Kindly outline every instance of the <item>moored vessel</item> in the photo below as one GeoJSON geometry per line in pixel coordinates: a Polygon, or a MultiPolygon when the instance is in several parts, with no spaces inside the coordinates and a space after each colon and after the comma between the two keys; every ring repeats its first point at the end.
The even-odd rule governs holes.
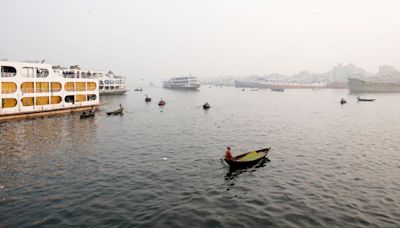
{"type": "Polygon", "coordinates": [[[164,81],[163,86],[164,88],[175,89],[176,89],[197,90],[200,86],[200,81],[196,78],[198,77],[189,76],[187,77],[175,77],[168,80],[164,81]]]}
{"type": "Polygon", "coordinates": [[[379,81],[365,80],[354,78],[348,78],[348,86],[350,91],[353,92],[400,92],[400,82],[387,82],[379,81]]]}
{"type": "Polygon", "coordinates": [[[0,121],[15,119],[45,116],[92,109],[95,106],[99,105],[99,81],[95,79],[79,77],[68,77],[56,68],[58,67],[53,68],[51,64],[23,62],[0,61],[1,72],[0,101],[0,121]]]}
{"type": "Polygon", "coordinates": [[[303,89],[324,88],[327,84],[326,82],[316,81],[305,82],[301,81],[289,81],[267,80],[263,80],[257,79],[255,80],[244,80],[240,81],[236,80],[234,83],[236,88],[237,87],[254,88],[285,89],[303,89]]]}

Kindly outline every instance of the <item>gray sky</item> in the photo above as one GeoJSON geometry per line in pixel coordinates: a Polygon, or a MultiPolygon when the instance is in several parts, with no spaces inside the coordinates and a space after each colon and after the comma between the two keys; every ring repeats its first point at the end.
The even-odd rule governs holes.
{"type": "Polygon", "coordinates": [[[53,64],[70,65],[78,64],[87,69],[112,70],[116,73],[138,78],[164,78],[188,73],[203,78],[222,75],[241,75],[271,73],[276,72],[290,74],[303,70],[315,72],[325,72],[338,63],[352,63],[375,73],[379,65],[388,64],[400,68],[400,0],[394,0],[236,0],[144,0],[140,1],[102,0],[0,0],[2,10],[0,14],[1,31],[0,40],[0,58],[7,58],[11,60],[44,59],[53,64]]]}

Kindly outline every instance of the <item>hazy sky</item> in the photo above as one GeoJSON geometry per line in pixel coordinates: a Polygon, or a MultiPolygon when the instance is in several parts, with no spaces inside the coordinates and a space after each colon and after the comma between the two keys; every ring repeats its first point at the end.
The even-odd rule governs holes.
{"type": "Polygon", "coordinates": [[[0,0],[2,8],[0,15],[1,30],[0,37],[0,58],[7,58],[11,60],[44,59],[53,64],[70,65],[78,64],[86,69],[112,70],[118,74],[139,78],[163,78],[190,73],[201,78],[223,75],[244,75],[276,72],[290,74],[303,70],[315,72],[325,72],[338,63],[352,63],[373,72],[377,71],[379,65],[388,64],[400,68],[400,0],[394,0],[253,0],[144,0],[140,1],[104,0],[0,0]]]}

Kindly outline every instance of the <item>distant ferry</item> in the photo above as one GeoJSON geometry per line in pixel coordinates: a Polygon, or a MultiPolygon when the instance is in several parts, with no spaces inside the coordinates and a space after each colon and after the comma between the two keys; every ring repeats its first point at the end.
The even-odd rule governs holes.
{"type": "Polygon", "coordinates": [[[235,81],[235,87],[244,88],[242,87],[255,88],[260,88],[281,89],[294,89],[313,88],[324,88],[327,84],[326,82],[314,81],[316,82],[311,82],[289,81],[267,80],[247,80],[243,81],[235,81]]]}
{"type": "Polygon", "coordinates": [[[86,70],[82,70],[79,66],[70,66],[69,69],[58,66],[53,66],[53,69],[59,73],[64,75],[64,77],[73,78],[90,78],[99,80],[99,91],[100,95],[112,95],[123,94],[128,91],[125,87],[125,81],[126,81],[125,77],[115,75],[111,70],[107,73],[102,71],[86,70]]]}
{"type": "Polygon", "coordinates": [[[0,121],[19,118],[25,118],[33,116],[42,116],[54,114],[59,114],[74,111],[87,110],[95,106],[99,105],[99,79],[80,77],[68,77],[57,69],[57,67],[53,68],[50,64],[23,62],[0,61],[1,72],[0,101],[0,121]]]}
{"type": "Polygon", "coordinates": [[[179,89],[196,90],[200,87],[200,83],[198,79],[195,77],[190,76],[188,77],[175,77],[170,79],[166,81],[165,80],[163,86],[164,88],[175,89],[179,89]]]}
{"type": "Polygon", "coordinates": [[[350,91],[353,92],[400,92],[400,82],[392,82],[372,81],[367,81],[359,79],[353,78],[348,78],[348,86],[350,91]]]}

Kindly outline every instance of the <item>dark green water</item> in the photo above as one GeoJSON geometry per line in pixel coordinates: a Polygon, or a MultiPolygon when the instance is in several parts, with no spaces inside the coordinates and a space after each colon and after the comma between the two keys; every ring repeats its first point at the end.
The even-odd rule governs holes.
{"type": "Polygon", "coordinates": [[[364,95],[378,99],[371,103],[358,103],[355,96],[344,90],[290,90],[280,93],[264,90],[243,92],[239,89],[202,87],[199,92],[165,90],[151,87],[143,92],[130,91],[127,95],[102,98],[104,105],[94,118],[81,120],[78,115],[71,115],[0,124],[0,227],[52,226],[113,227],[247,227],[355,227],[365,226],[398,227],[400,219],[400,115],[399,94],[386,94],[364,95]],[[231,146],[234,155],[252,150],[272,146],[269,156],[271,161],[254,168],[233,172],[221,161],[226,145],[231,146]],[[122,116],[108,117],[104,112],[115,108],[121,103],[129,111],[122,116]],[[168,104],[162,109],[156,104],[162,96],[168,104]],[[200,106],[207,100],[212,108],[205,112],[200,106]],[[154,99],[149,105],[144,102],[145,92],[154,99]],[[343,96],[349,103],[343,106],[338,103],[343,96]]]}

